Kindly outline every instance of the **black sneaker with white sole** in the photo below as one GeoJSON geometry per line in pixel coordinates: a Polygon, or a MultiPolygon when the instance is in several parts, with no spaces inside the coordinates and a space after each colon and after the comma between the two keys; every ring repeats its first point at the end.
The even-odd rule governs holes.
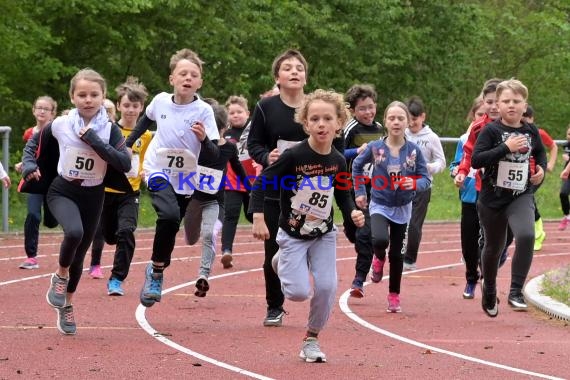
{"type": "Polygon", "coordinates": [[[528,308],[528,306],[521,291],[519,290],[511,290],[511,291],[508,298],[508,302],[512,309],[516,311],[526,311],[528,308]]]}
{"type": "Polygon", "coordinates": [[[264,320],[263,325],[266,326],[273,326],[277,327],[282,326],[282,324],[283,318],[286,313],[284,309],[281,307],[277,308],[268,308],[266,317],[264,320]]]}
{"type": "Polygon", "coordinates": [[[482,308],[488,316],[493,318],[497,316],[499,311],[498,306],[499,301],[496,296],[496,289],[493,291],[487,290],[483,280],[481,282],[481,298],[482,308]]]}

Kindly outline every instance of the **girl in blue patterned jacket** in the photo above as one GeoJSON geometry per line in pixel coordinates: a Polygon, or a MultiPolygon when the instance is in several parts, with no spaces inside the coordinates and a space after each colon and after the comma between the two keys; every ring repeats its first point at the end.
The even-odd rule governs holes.
{"type": "Polygon", "coordinates": [[[370,205],[372,240],[374,254],[380,261],[383,269],[386,257],[386,249],[389,245],[390,272],[388,302],[388,312],[400,312],[400,288],[403,266],[403,255],[405,244],[407,226],[411,216],[412,201],[417,191],[424,191],[429,188],[430,182],[425,161],[418,146],[410,141],[406,140],[404,132],[410,121],[410,114],[404,103],[395,100],[386,109],[384,115],[384,124],[387,130],[387,137],[370,143],[365,150],[354,160],[352,170],[356,196],[355,200],[358,207],[363,208],[367,207],[367,200],[365,182],[370,180],[372,185],[370,205]],[[363,170],[365,163],[374,162],[371,179],[364,176],[363,170]]]}

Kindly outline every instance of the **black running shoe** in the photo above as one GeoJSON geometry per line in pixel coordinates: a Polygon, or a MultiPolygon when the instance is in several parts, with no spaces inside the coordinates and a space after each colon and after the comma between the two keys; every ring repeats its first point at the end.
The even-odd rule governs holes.
{"type": "Polygon", "coordinates": [[[499,311],[498,308],[498,300],[496,296],[496,290],[492,291],[488,291],[485,286],[484,281],[481,281],[481,291],[482,307],[485,312],[488,316],[493,318],[497,316],[499,311]]]}
{"type": "Polygon", "coordinates": [[[508,298],[508,302],[512,309],[516,311],[526,311],[528,308],[527,304],[521,291],[519,290],[511,290],[508,298]]]}
{"type": "Polygon", "coordinates": [[[278,327],[283,325],[282,324],[283,318],[286,313],[282,307],[278,307],[280,308],[268,308],[267,315],[263,323],[264,326],[274,326],[278,327]]]}

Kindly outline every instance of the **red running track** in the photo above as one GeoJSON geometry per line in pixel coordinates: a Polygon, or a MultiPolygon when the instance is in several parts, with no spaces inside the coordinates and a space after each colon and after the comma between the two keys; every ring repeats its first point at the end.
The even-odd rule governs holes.
{"type": "MultiPolygon", "coordinates": [[[[476,377],[509,379],[528,378],[570,378],[570,331],[567,323],[552,319],[534,308],[526,312],[512,312],[506,302],[510,273],[509,261],[499,272],[500,314],[495,320],[487,317],[481,309],[479,288],[474,300],[463,300],[464,272],[460,259],[459,225],[455,224],[425,224],[417,271],[405,273],[402,284],[402,314],[386,314],[387,281],[366,285],[364,299],[351,299],[347,292],[354,275],[354,248],[339,234],[338,264],[339,280],[338,301],[329,324],[320,337],[322,348],[329,358],[327,364],[308,364],[298,359],[308,311],[308,302],[284,304],[288,313],[281,328],[262,327],[265,307],[263,274],[260,269],[263,259],[262,244],[252,239],[249,228],[238,229],[233,270],[223,270],[217,258],[210,282],[211,288],[206,298],[195,298],[193,285],[198,273],[200,246],[186,247],[179,236],[172,265],[165,273],[163,301],[148,310],[139,305],[139,292],[143,279],[144,264],[149,260],[153,231],[138,231],[137,248],[123,297],[109,297],[106,293],[106,280],[93,280],[85,272],[74,300],[78,333],[74,336],[62,336],[55,327],[56,314],[44,301],[50,275],[55,269],[61,234],[45,233],[40,238],[40,270],[22,270],[17,267],[24,258],[22,236],[3,235],[0,250],[0,379],[43,379],[47,378],[86,379],[137,379],[145,377],[176,379],[304,378],[319,379],[436,378],[471,379],[476,377]]],[[[546,223],[547,238],[542,251],[536,253],[530,273],[532,277],[568,263],[567,232],[557,232],[555,223],[546,223]]],[[[103,257],[104,272],[108,275],[113,252],[107,245],[103,257]]]]}

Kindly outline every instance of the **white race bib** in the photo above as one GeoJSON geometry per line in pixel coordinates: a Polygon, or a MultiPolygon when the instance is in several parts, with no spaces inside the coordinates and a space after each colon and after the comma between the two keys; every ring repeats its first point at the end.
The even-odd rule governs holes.
{"type": "Polygon", "coordinates": [[[301,141],[291,141],[279,139],[277,142],[277,148],[280,154],[281,153],[282,153],[289,148],[298,144],[301,141]]]}
{"type": "Polygon", "coordinates": [[[182,191],[191,195],[196,185],[197,176],[192,174],[196,174],[197,162],[197,158],[190,150],[181,148],[161,148],[157,150],[157,169],[170,177],[170,183],[175,191],[182,191]],[[189,188],[187,189],[181,188],[180,181],[181,177],[185,180],[189,175],[193,175],[189,179],[191,185],[184,183],[181,185],[189,188]]]}
{"type": "Polygon", "coordinates": [[[157,158],[159,170],[172,177],[177,177],[179,172],[187,174],[190,172],[195,170],[197,166],[196,156],[190,151],[186,149],[172,148],[161,148],[157,150],[157,158]]]}
{"type": "Polygon", "coordinates": [[[310,215],[317,218],[326,220],[330,215],[333,202],[334,188],[330,183],[330,177],[322,176],[324,177],[308,177],[300,184],[296,195],[291,198],[291,208],[298,211],[303,214],[310,215]]]}
{"type": "Polygon", "coordinates": [[[198,183],[196,189],[204,193],[211,194],[216,194],[219,190],[223,177],[223,171],[211,168],[198,165],[197,169],[198,175],[198,183]]]}
{"type": "Polygon", "coordinates": [[[529,162],[519,162],[499,161],[497,177],[497,186],[508,189],[518,191],[522,191],[526,190],[528,178],[529,162]]]}
{"type": "Polygon", "coordinates": [[[102,180],[106,171],[106,163],[96,152],[91,149],[79,148],[78,147],[66,146],[65,149],[62,162],[63,176],[69,178],[87,180],[102,180]]]}
{"type": "Polygon", "coordinates": [[[238,159],[241,161],[245,161],[251,158],[248,152],[247,145],[247,141],[241,141],[241,140],[235,145],[237,145],[238,153],[238,159]]]}

